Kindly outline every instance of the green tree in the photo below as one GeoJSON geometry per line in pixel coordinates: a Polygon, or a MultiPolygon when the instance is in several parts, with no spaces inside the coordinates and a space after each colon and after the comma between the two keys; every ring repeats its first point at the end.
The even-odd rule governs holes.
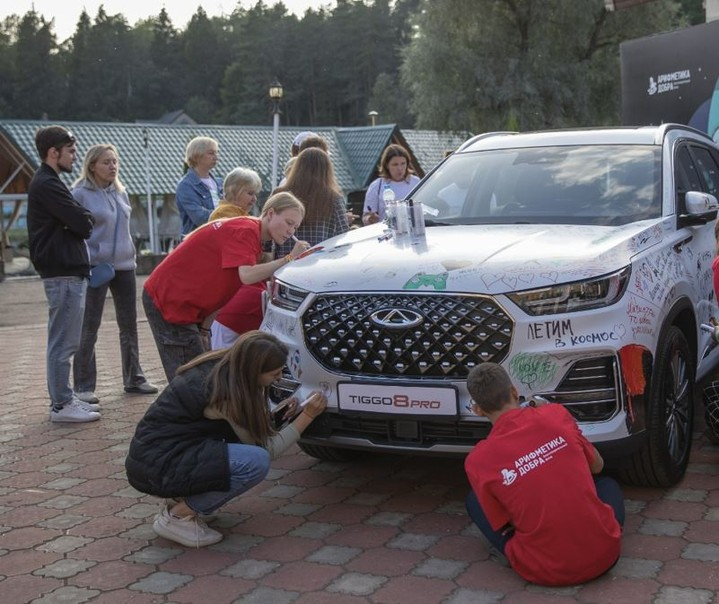
{"type": "Polygon", "coordinates": [[[94,83],[89,80],[87,76],[93,66],[93,59],[88,49],[88,43],[89,33],[92,27],[91,20],[87,12],[83,10],[78,20],[74,34],[71,39],[71,50],[66,62],[68,77],[68,90],[64,113],[70,118],[79,119],[91,119],[95,115],[93,99],[94,95],[93,90],[94,83]]]}
{"type": "Polygon", "coordinates": [[[397,76],[381,72],[375,81],[368,108],[378,112],[377,124],[395,123],[402,127],[409,128],[413,127],[413,120],[409,112],[409,100],[406,93],[397,76]]]}
{"type": "Polygon", "coordinates": [[[230,123],[250,124],[267,123],[269,103],[268,98],[269,85],[276,77],[288,91],[296,90],[296,83],[288,79],[291,72],[287,65],[290,60],[292,31],[296,21],[295,17],[288,16],[286,9],[281,3],[269,8],[262,2],[258,2],[249,10],[237,9],[230,18],[230,27],[233,42],[232,53],[233,60],[224,73],[222,86],[223,116],[230,123]]]}
{"type": "Polygon", "coordinates": [[[19,21],[19,17],[14,14],[5,18],[0,24],[0,116],[5,117],[13,117],[13,88],[12,83],[15,79],[15,63],[13,59],[19,21]]]}
{"type": "Polygon", "coordinates": [[[182,56],[186,76],[183,84],[185,100],[195,97],[204,100],[212,115],[219,111],[221,104],[220,92],[223,76],[229,60],[229,46],[225,29],[225,21],[221,19],[209,19],[206,12],[199,6],[181,37],[182,56]]]}
{"type": "Polygon", "coordinates": [[[340,125],[350,125],[365,124],[367,120],[368,104],[376,80],[380,73],[396,73],[399,62],[399,37],[392,22],[389,0],[376,0],[370,6],[359,0],[339,0],[332,13],[330,34],[328,40],[332,50],[331,62],[326,77],[330,79],[335,95],[333,121],[340,125]]]}
{"type": "Polygon", "coordinates": [[[287,12],[284,4],[255,1],[249,9],[241,1],[229,16],[211,18],[199,7],[183,32],[175,28],[165,11],[130,28],[122,15],[109,15],[101,7],[94,21],[83,11],[72,38],[58,46],[51,24],[33,12],[7,19],[0,26],[0,116],[30,118],[46,114],[81,120],[114,120],[155,119],[167,111],[182,108],[199,121],[268,125],[271,121],[267,86],[277,77],[285,87],[281,123],[297,125],[366,125],[369,110],[379,111],[381,123],[480,131],[492,128],[526,128],[617,123],[619,108],[619,45],[621,41],[704,21],[702,0],[658,0],[611,13],[600,0],[338,0],[334,8],[309,9],[301,18],[287,12]]]}
{"type": "Polygon", "coordinates": [[[138,60],[135,67],[133,108],[134,113],[147,119],[156,119],[168,112],[182,107],[186,99],[184,93],[185,72],[182,59],[180,35],[163,7],[157,16],[137,25],[132,32],[133,40],[133,49],[142,60],[138,60]]]}
{"type": "Polygon", "coordinates": [[[131,107],[131,100],[133,93],[133,71],[136,59],[129,27],[124,17],[119,14],[109,16],[101,5],[92,25],[85,11],[81,14],[76,31],[72,39],[72,49],[68,62],[69,68],[68,79],[70,83],[66,108],[68,118],[83,120],[127,121],[132,118],[131,107]]]}
{"type": "Polygon", "coordinates": [[[704,23],[706,19],[704,4],[704,0],[679,0],[681,10],[690,25],[695,25],[704,23]]]}
{"type": "Polygon", "coordinates": [[[402,71],[403,81],[412,93],[411,106],[420,127],[442,129],[466,129],[476,132],[517,126],[522,130],[553,127],[617,123],[619,114],[619,45],[621,41],[676,27],[681,23],[675,2],[660,0],[621,11],[607,12],[603,0],[446,0],[440,3],[425,2],[417,21],[417,31],[406,51],[402,71]]]}
{"type": "Polygon", "coordinates": [[[62,75],[59,69],[59,61],[56,53],[57,47],[52,21],[48,22],[33,10],[26,13],[19,22],[17,40],[15,45],[14,90],[12,101],[14,112],[18,117],[33,118],[37,119],[45,117],[56,118],[61,116],[65,90],[62,84],[62,75]]]}
{"type": "Polygon", "coordinates": [[[286,80],[286,101],[283,105],[287,122],[297,125],[311,126],[335,123],[334,118],[335,96],[337,92],[331,80],[327,77],[333,58],[333,47],[327,42],[330,38],[331,16],[325,9],[307,11],[301,20],[297,22],[289,40],[290,48],[296,51],[290,53],[287,66],[283,76],[286,80]]]}

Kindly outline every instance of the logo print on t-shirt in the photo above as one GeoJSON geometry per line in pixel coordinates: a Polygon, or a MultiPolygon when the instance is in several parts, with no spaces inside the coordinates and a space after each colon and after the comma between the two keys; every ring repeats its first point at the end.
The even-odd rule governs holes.
{"type": "Polygon", "coordinates": [[[501,471],[503,479],[502,482],[503,485],[508,486],[512,484],[517,478],[517,474],[515,470],[502,469],[501,471]]]}

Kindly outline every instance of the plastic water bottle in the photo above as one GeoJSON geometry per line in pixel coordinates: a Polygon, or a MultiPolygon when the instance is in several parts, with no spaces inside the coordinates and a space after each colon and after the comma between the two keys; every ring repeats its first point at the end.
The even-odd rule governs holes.
{"type": "Polygon", "coordinates": [[[409,234],[410,230],[409,208],[407,202],[403,200],[395,201],[396,229],[396,234],[400,236],[409,234]]]}
{"type": "Polygon", "coordinates": [[[395,194],[388,183],[385,183],[382,195],[385,208],[385,218],[388,226],[392,231],[396,231],[397,223],[397,207],[395,194]]]}

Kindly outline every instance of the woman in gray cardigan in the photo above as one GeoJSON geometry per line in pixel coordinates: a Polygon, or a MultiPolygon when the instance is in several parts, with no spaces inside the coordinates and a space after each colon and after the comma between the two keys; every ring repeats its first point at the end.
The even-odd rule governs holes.
{"type": "Polygon", "coordinates": [[[95,227],[88,243],[91,266],[110,262],[114,267],[116,273],[110,281],[98,287],[88,287],[80,346],[73,363],[74,379],[74,389],[78,398],[93,405],[99,403],[95,393],[97,373],[96,368],[95,347],[108,288],[112,295],[119,329],[124,391],[129,393],[144,394],[154,394],[159,390],[147,381],[140,366],[137,327],[136,302],[136,254],[130,231],[130,217],[131,207],[124,187],[118,178],[119,166],[118,150],[112,144],[99,144],[91,147],[85,156],[80,177],[73,185],[72,196],[94,215],[95,227]]]}

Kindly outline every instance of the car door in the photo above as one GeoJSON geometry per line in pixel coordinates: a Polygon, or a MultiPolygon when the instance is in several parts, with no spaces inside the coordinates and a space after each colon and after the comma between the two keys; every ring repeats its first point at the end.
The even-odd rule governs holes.
{"type": "MultiPolygon", "coordinates": [[[[713,286],[712,262],[716,254],[715,220],[706,224],[687,227],[691,234],[679,251],[686,273],[690,278],[689,282],[694,290],[691,294],[694,301],[698,322],[707,323],[713,318],[719,321],[719,312],[713,286]]],[[[719,164],[710,149],[695,142],[685,142],[679,146],[676,154],[675,175],[675,198],[678,214],[685,212],[684,198],[686,191],[699,191],[716,195],[719,191],[719,164]]],[[[697,377],[701,378],[716,361],[716,354],[709,356],[709,335],[701,331],[697,363],[697,377]]]]}

